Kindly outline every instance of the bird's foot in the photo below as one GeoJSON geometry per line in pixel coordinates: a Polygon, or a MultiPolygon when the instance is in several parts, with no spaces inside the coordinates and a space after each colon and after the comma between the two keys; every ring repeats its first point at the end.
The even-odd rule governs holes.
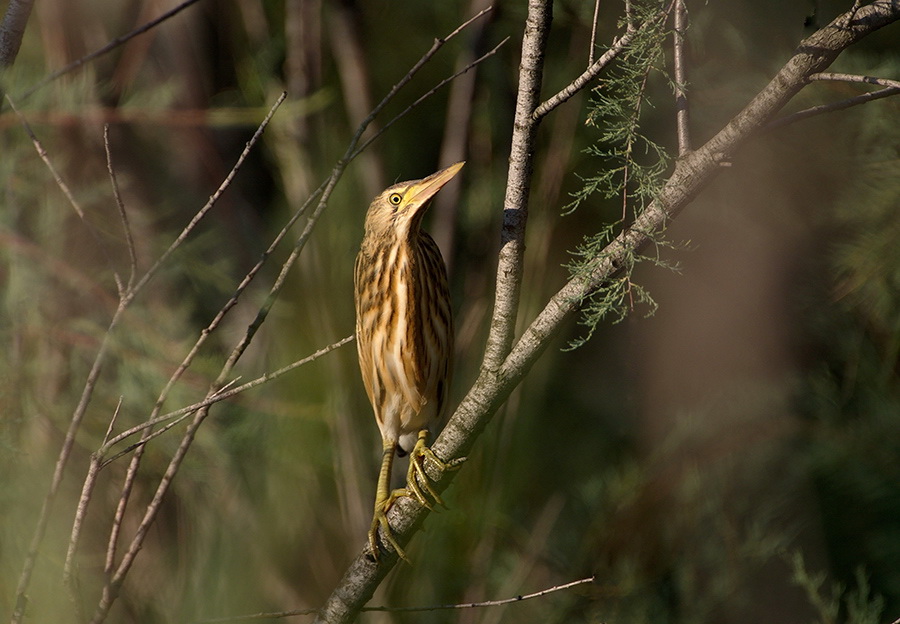
{"type": "Polygon", "coordinates": [[[434,463],[441,471],[457,470],[466,458],[459,458],[446,462],[438,457],[427,445],[428,430],[424,429],[419,432],[417,441],[410,455],[406,494],[413,497],[430,510],[434,510],[429,498],[437,504],[446,508],[445,503],[431,485],[431,480],[427,474],[423,464],[426,459],[434,463]]]}
{"type": "Polygon", "coordinates": [[[376,501],[375,509],[371,526],[368,534],[368,538],[370,549],[375,560],[377,563],[379,556],[379,550],[377,536],[379,527],[381,528],[382,538],[383,542],[391,546],[402,559],[408,563],[411,563],[403,550],[395,539],[391,530],[387,515],[390,508],[397,499],[403,496],[410,496],[410,491],[404,488],[391,491],[388,497],[383,501],[376,501]]]}

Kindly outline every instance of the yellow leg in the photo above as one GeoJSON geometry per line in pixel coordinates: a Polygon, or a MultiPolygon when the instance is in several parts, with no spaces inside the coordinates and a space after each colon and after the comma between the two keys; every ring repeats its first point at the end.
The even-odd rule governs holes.
{"type": "Polygon", "coordinates": [[[423,428],[419,432],[417,441],[411,453],[407,478],[407,495],[412,495],[423,505],[429,509],[434,510],[428,499],[429,496],[436,504],[446,507],[443,501],[431,485],[430,479],[425,471],[423,463],[426,458],[431,461],[443,471],[457,469],[466,458],[460,458],[450,462],[446,462],[437,457],[433,451],[427,446],[428,430],[423,428]]]}
{"type": "Polygon", "coordinates": [[[383,452],[381,469],[379,475],[372,523],[368,535],[369,545],[376,562],[379,555],[377,539],[377,532],[380,525],[382,532],[382,537],[397,553],[405,561],[410,562],[402,549],[393,537],[386,514],[395,500],[402,496],[408,496],[409,492],[405,489],[390,491],[390,479],[395,449],[395,444],[385,440],[383,444],[383,452]]]}

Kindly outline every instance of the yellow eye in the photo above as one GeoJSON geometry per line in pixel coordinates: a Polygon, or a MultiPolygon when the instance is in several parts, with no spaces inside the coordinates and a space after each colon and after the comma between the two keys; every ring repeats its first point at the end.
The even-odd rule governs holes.
{"type": "Polygon", "coordinates": [[[389,197],[389,201],[392,205],[396,206],[400,204],[402,199],[402,196],[398,193],[392,193],[389,197]]]}

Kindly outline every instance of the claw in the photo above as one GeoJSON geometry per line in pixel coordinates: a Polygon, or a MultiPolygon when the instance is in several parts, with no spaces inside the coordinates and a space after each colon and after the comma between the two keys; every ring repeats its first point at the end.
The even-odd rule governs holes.
{"type": "Polygon", "coordinates": [[[426,459],[432,462],[443,471],[458,469],[465,458],[460,458],[447,462],[440,459],[427,445],[428,430],[424,429],[419,432],[417,441],[410,455],[410,460],[407,478],[407,489],[421,504],[433,512],[434,508],[428,499],[429,496],[439,506],[447,507],[439,495],[431,485],[431,480],[427,474],[422,463],[426,459]]]}
{"type": "Polygon", "coordinates": [[[440,459],[427,445],[428,430],[420,430],[416,444],[410,454],[410,461],[407,477],[407,487],[388,492],[388,484],[395,446],[391,443],[385,443],[382,466],[376,498],[374,514],[368,536],[369,547],[376,563],[379,559],[378,529],[381,529],[382,543],[390,546],[406,563],[411,563],[403,550],[394,538],[387,516],[388,511],[397,499],[403,496],[413,497],[424,506],[433,511],[432,501],[437,504],[446,507],[442,499],[434,489],[423,465],[426,459],[432,462],[443,471],[458,469],[465,457],[446,462],[440,459]]]}
{"type": "Polygon", "coordinates": [[[411,563],[404,551],[396,541],[391,530],[387,516],[387,512],[396,499],[402,496],[410,496],[408,490],[404,489],[399,489],[392,491],[386,500],[377,504],[370,529],[368,535],[369,546],[376,563],[379,558],[379,550],[377,538],[379,526],[381,529],[381,533],[383,542],[390,545],[396,552],[400,558],[409,563],[411,563]]]}

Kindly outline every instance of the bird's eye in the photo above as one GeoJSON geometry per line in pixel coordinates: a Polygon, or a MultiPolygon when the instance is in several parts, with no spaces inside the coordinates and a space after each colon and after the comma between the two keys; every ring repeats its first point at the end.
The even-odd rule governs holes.
{"type": "Polygon", "coordinates": [[[389,197],[389,201],[392,205],[397,206],[401,203],[402,197],[399,193],[392,193],[389,197]]]}

